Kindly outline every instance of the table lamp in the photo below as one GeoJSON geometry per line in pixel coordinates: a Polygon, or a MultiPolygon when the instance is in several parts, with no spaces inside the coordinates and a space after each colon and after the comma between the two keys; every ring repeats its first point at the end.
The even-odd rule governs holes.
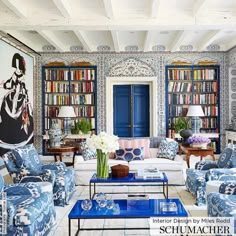
{"type": "Polygon", "coordinates": [[[190,105],[188,109],[187,115],[188,117],[192,117],[192,123],[191,121],[192,127],[193,134],[194,133],[200,133],[200,129],[202,125],[202,122],[200,118],[198,117],[205,116],[201,106],[199,105],[190,105]]]}
{"type": "Polygon", "coordinates": [[[62,106],[60,109],[58,116],[58,118],[63,118],[64,120],[64,134],[71,134],[71,118],[75,118],[76,116],[74,109],[72,106],[62,106]]]}

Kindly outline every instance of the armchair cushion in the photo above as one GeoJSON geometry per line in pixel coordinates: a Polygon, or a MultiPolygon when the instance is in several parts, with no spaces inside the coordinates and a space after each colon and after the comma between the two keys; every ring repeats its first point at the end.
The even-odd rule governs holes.
{"type": "Polygon", "coordinates": [[[9,151],[3,155],[2,158],[4,161],[5,165],[7,169],[10,173],[13,173],[18,171],[18,168],[16,164],[16,158],[12,151],[9,151]]]}
{"type": "Polygon", "coordinates": [[[236,195],[236,182],[224,182],[220,185],[219,189],[219,193],[221,193],[231,195],[236,195]]]}
{"type": "Polygon", "coordinates": [[[39,156],[37,152],[37,151],[33,145],[34,144],[30,144],[22,147],[17,148],[12,151],[15,156],[16,160],[16,166],[19,168],[23,168],[29,172],[29,173],[34,175],[41,174],[42,172],[42,164],[39,156]]]}
{"type": "Polygon", "coordinates": [[[203,160],[198,162],[195,164],[195,169],[200,170],[208,170],[214,168],[218,168],[218,166],[216,162],[217,161],[207,160],[203,160]]]}
{"type": "Polygon", "coordinates": [[[219,158],[217,164],[219,168],[232,168],[233,166],[233,158],[236,158],[236,154],[232,148],[226,147],[222,153],[221,153],[219,158]]]}

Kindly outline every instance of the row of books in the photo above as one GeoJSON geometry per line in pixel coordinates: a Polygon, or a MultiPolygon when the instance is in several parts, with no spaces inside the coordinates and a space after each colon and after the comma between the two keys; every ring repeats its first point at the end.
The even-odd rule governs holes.
{"type": "Polygon", "coordinates": [[[168,72],[168,80],[191,80],[192,76],[191,75],[191,70],[189,69],[190,70],[182,69],[169,69],[168,72]]]}
{"type": "Polygon", "coordinates": [[[71,104],[73,105],[80,104],[93,105],[95,102],[94,94],[85,94],[81,95],[71,95],[71,104]]]}
{"type": "Polygon", "coordinates": [[[218,84],[215,80],[214,82],[198,82],[194,83],[193,90],[193,92],[217,92],[218,90],[218,84]]]}
{"type": "Polygon", "coordinates": [[[207,116],[217,116],[218,114],[218,107],[216,106],[202,106],[203,111],[206,117],[207,116]]]}
{"type": "Polygon", "coordinates": [[[79,70],[72,70],[71,73],[71,80],[95,80],[95,70],[93,69],[81,69],[79,70]]]}
{"type": "Polygon", "coordinates": [[[69,91],[69,84],[67,81],[66,83],[51,81],[53,82],[47,81],[45,81],[45,92],[49,92],[62,93],[68,93],[69,91]]]}
{"type": "Polygon", "coordinates": [[[194,80],[216,80],[217,78],[217,74],[215,69],[195,69],[193,73],[194,75],[194,80]]]}
{"type": "Polygon", "coordinates": [[[188,107],[180,106],[169,106],[169,112],[168,110],[169,114],[169,117],[180,116],[186,116],[188,109],[188,107]]]}
{"type": "Polygon", "coordinates": [[[72,83],[71,86],[71,92],[74,93],[78,92],[80,93],[85,92],[83,93],[88,92],[94,92],[94,82],[87,82],[83,83],[72,83]]]}
{"type": "Polygon", "coordinates": [[[215,94],[193,94],[193,103],[196,104],[217,104],[218,100],[217,102],[217,95],[215,94]]]}
{"type": "Polygon", "coordinates": [[[67,82],[68,78],[68,70],[56,69],[46,69],[45,72],[45,76],[46,80],[62,80],[60,81],[66,80],[67,82]]]}
{"type": "MultiPolygon", "coordinates": [[[[82,106],[78,107],[74,107],[75,113],[77,117],[94,117],[95,115],[95,107],[93,106],[82,106]]],[[[44,107],[45,111],[45,116],[48,117],[57,117],[59,112],[60,107],[58,106],[46,106],[44,107]]]]}
{"type": "Polygon", "coordinates": [[[168,94],[168,100],[170,105],[183,104],[191,104],[192,98],[192,94],[178,94],[172,93],[174,94],[168,94]]]}
{"type": "Polygon", "coordinates": [[[176,82],[170,81],[168,85],[168,92],[191,92],[192,88],[192,83],[190,82],[186,82],[174,81],[176,82]]]}
{"type": "Polygon", "coordinates": [[[217,126],[217,118],[202,118],[202,128],[216,128],[217,126]]]}
{"type": "Polygon", "coordinates": [[[68,105],[70,104],[70,100],[69,95],[65,95],[51,94],[45,94],[45,104],[50,105],[68,105]]]}

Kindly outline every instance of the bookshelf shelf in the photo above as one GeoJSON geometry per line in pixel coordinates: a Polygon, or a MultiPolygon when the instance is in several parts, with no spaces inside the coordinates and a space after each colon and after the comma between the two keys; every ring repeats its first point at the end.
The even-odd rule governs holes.
{"type": "MultiPolygon", "coordinates": [[[[60,107],[66,105],[73,105],[76,115],[76,121],[83,119],[89,120],[93,129],[96,130],[96,82],[97,70],[96,66],[52,66],[48,66],[46,65],[42,67],[43,91],[43,133],[47,132],[51,126],[52,119],[56,119],[59,112],[60,107]]],[[[58,119],[60,125],[63,130],[63,122],[58,119]]]]}
{"type": "MultiPolygon", "coordinates": [[[[188,106],[192,104],[201,105],[203,109],[205,115],[202,119],[202,126],[201,133],[218,133],[220,128],[220,124],[219,115],[220,114],[219,107],[220,102],[219,99],[219,79],[220,73],[218,65],[181,65],[183,66],[175,65],[166,66],[166,95],[167,93],[166,102],[166,116],[167,120],[166,124],[167,136],[169,137],[173,137],[174,128],[173,127],[175,122],[177,118],[186,116],[188,110],[188,106]]],[[[219,138],[215,139],[215,137],[212,142],[216,152],[219,153],[220,151],[220,145],[219,138]]]]}

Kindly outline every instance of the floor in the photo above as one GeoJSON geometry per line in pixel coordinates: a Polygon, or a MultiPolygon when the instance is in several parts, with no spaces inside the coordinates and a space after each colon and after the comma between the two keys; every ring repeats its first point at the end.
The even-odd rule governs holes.
{"type": "MultiPolygon", "coordinates": [[[[108,219],[110,220],[83,220],[81,227],[93,227],[95,230],[93,231],[81,231],[78,236],[106,236],[110,235],[114,236],[135,235],[144,236],[150,235],[149,230],[139,230],[138,232],[135,230],[125,230],[125,229],[113,231],[108,230],[104,231],[97,231],[95,227],[112,226],[125,228],[128,224],[130,228],[131,227],[145,227],[148,223],[148,219],[127,219],[129,220],[119,219],[114,220],[108,219]]],[[[57,219],[57,223],[51,230],[49,236],[61,236],[68,235],[68,214],[70,210],[78,199],[84,199],[89,197],[89,190],[88,186],[76,186],[76,191],[73,196],[71,200],[69,205],[63,208],[61,207],[56,207],[57,219]]],[[[190,216],[206,216],[206,207],[198,207],[194,205],[195,200],[191,194],[187,192],[185,186],[169,186],[169,198],[180,198],[190,216]]],[[[148,192],[153,191],[153,187],[147,186],[131,186],[133,187],[122,186],[116,187],[118,186],[109,187],[100,187],[98,192],[107,192],[105,191],[114,192],[118,192],[121,194],[112,195],[113,198],[126,198],[127,195],[122,194],[122,192],[127,191],[148,192]]],[[[72,224],[72,235],[75,235],[77,228],[77,221],[73,219],[72,224]]],[[[151,198],[163,198],[163,194],[153,195],[152,194],[148,196],[151,198]]]]}

